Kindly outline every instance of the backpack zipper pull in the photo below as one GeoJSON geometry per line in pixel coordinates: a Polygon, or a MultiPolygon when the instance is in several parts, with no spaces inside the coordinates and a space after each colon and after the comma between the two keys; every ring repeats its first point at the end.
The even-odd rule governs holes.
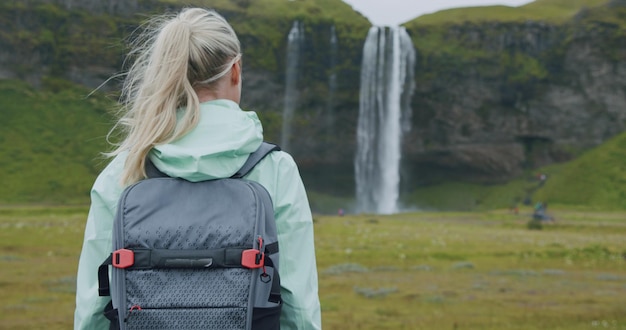
{"type": "Polygon", "coordinates": [[[127,322],[128,320],[131,316],[133,311],[140,311],[143,309],[138,305],[132,305],[129,310],[125,319],[124,318],[124,322],[127,322]]]}
{"type": "MultiPolygon", "coordinates": [[[[255,259],[255,264],[261,264],[261,258],[262,260],[264,256],[263,249],[263,240],[261,236],[259,236],[258,239],[258,247],[259,255],[258,253],[255,259]]],[[[263,265],[264,267],[264,262],[263,265]]]]}
{"type": "MultiPolygon", "coordinates": [[[[265,264],[263,261],[262,266],[262,272],[260,275],[261,281],[264,283],[268,283],[271,281],[271,277],[266,271],[265,264]]],[[[263,240],[261,236],[258,237],[259,245],[259,250],[261,251],[259,255],[257,255],[257,259],[263,258],[264,259],[263,244],[263,240]]]]}

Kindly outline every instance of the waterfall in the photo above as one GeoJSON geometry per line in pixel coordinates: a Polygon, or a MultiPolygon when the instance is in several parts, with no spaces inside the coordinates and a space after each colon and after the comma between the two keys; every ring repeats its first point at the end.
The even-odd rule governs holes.
{"type": "Polygon", "coordinates": [[[355,161],[357,212],[389,214],[398,213],[402,137],[410,128],[410,101],[414,88],[415,51],[411,40],[404,27],[371,27],[364,45],[361,75],[360,103],[357,130],[357,151],[355,161]]]}
{"type": "Polygon", "coordinates": [[[285,85],[284,107],[283,112],[283,119],[281,137],[281,149],[289,151],[290,147],[292,124],[294,112],[297,105],[298,97],[297,81],[300,62],[300,55],[304,39],[304,30],[302,22],[295,21],[288,35],[287,44],[287,59],[285,85]]]}
{"type": "Polygon", "coordinates": [[[330,43],[329,66],[328,87],[327,109],[326,120],[326,124],[325,126],[329,133],[332,134],[334,129],[333,125],[334,121],[334,111],[333,111],[335,100],[335,95],[337,88],[337,75],[336,71],[338,50],[338,46],[336,32],[334,24],[330,31],[330,43]]]}

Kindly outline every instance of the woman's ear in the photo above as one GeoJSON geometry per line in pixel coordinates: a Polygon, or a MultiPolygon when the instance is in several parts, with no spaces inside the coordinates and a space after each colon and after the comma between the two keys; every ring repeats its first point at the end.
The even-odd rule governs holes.
{"type": "Polygon", "coordinates": [[[233,85],[237,85],[240,83],[242,70],[241,69],[241,60],[236,61],[238,62],[233,63],[233,65],[231,69],[232,74],[231,75],[231,84],[233,85]]]}

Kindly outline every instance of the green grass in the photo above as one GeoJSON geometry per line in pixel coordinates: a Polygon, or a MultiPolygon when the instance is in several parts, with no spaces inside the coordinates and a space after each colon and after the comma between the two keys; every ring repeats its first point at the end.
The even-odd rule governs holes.
{"type": "Polygon", "coordinates": [[[578,158],[566,164],[559,166],[551,166],[541,170],[549,175],[544,188],[537,191],[536,199],[570,207],[583,207],[592,208],[597,210],[626,209],[626,133],[622,133],[606,142],[600,146],[585,153],[578,158]]]}
{"type": "Polygon", "coordinates": [[[354,12],[351,6],[340,0],[318,0],[314,1],[298,0],[192,0],[188,1],[174,0],[159,0],[160,3],[180,6],[181,5],[195,5],[227,12],[240,13],[244,13],[250,17],[265,18],[278,18],[282,20],[286,18],[290,20],[301,18],[309,18],[314,17],[324,19],[329,19],[337,21],[344,20],[360,21],[367,20],[364,16],[354,12]]]}
{"type": "Polygon", "coordinates": [[[107,112],[112,106],[111,102],[100,96],[85,98],[89,90],[60,82],[47,82],[56,85],[37,91],[21,81],[0,81],[0,128],[3,132],[0,136],[0,167],[3,171],[3,182],[0,186],[0,204],[17,203],[88,203],[89,190],[98,172],[106,162],[99,153],[107,149],[105,137],[112,122],[111,116],[107,112]]]}
{"type": "Polygon", "coordinates": [[[502,185],[487,185],[457,182],[449,182],[436,185],[417,188],[413,193],[404,197],[403,204],[408,207],[415,207],[425,210],[452,210],[463,211],[496,209],[500,208],[511,207],[522,202],[533,187],[534,183],[522,179],[518,179],[502,185]]]}
{"type": "Polygon", "coordinates": [[[596,147],[583,153],[574,160],[533,170],[516,179],[503,184],[488,185],[457,182],[450,182],[429,186],[419,187],[410,194],[403,197],[402,203],[408,208],[418,208],[424,210],[478,210],[482,211],[519,206],[528,196],[532,202],[545,202],[552,206],[558,206],[570,209],[601,211],[622,211],[626,210],[626,131],[596,147]],[[533,176],[537,173],[544,173],[548,178],[543,186],[533,176]]]}
{"type": "MultiPolygon", "coordinates": [[[[623,298],[626,294],[626,265],[623,238],[626,233],[625,213],[591,212],[560,209],[551,211],[557,222],[543,224],[543,230],[528,230],[526,209],[516,216],[507,211],[439,213],[433,212],[410,213],[391,216],[317,216],[315,222],[316,248],[324,329],[561,329],[626,328],[626,309],[623,298]]],[[[0,292],[3,303],[0,309],[0,329],[71,329],[73,317],[75,275],[87,210],[83,208],[5,208],[0,208],[0,292]]]]}
{"type": "Polygon", "coordinates": [[[556,23],[563,23],[572,18],[584,7],[591,8],[603,5],[609,2],[609,0],[536,0],[526,5],[518,7],[500,6],[490,6],[459,8],[444,10],[431,14],[421,16],[407,23],[408,26],[419,25],[434,25],[447,23],[478,22],[517,22],[529,20],[538,21],[546,21],[556,23]]]}
{"type": "Polygon", "coordinates": [[[72,327],[75,289],[75,279],[86,214],[86,208],[36,208],[30,207],[21,209],[11,208],[0,208],[0,281],[0,295],[3,299],[0,314],[0,329],[67,329],[72,327]]]}
{"type": "Polygon", "coordinates": [[[556,212],[557,223],[545,225],[542,231],[526,230],[527,215],[510,215],[506,212],[482,213],[417,213],[393,216],[329,217],[319,219],[315,225],[324,323],[326,329],[590,329],[595,324],[607,324],[617,329],[626,327],[623,298],[625,292],[626,264],[620,254],[625,252],[622,241],[626,225],[609,219],[624,218],[625,213],[588,218],[580,213],[556,212]]]}

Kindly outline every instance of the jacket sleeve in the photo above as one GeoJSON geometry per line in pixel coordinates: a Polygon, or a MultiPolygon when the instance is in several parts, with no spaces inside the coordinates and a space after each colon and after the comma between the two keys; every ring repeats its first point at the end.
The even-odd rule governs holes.
{"type": "Polygon", "coordinates": [[[93,187],[91,193],[91,204],[86,224],[83,243],[78,266],[76,296],[76,306],[74,318],[74,329],[109,329],[109,321],[103,316],[103,310],[106,304],[110,301],[110,297],[99,297],[98,292],[98,279],[97,272],[99,265],[110,255],[112,247],[111,236],[113,219],[121,189],[118,184],[119,176],[112,172],[116,172],[116,162],[115,160],[100,174],[93,187]]]}
{"type": "Polygon", "coordinates": [[[260,183],[268,189],[273,199],[280,251],[279,266],[281,281],[283,304],[281,318],[281,329],[297,329],[301,330],[316,329],[321,329],[321,316],[318,292],[318,282],[314,242],[314,233],[311,213],[305,189],[296,165],[291,156],[283,152],[275,152],[270,155],[271,160],[266,162],[257,173],[252,172],[251,175],[258,176],[260,183]],[[267,171],[267,167],[273,167],[273,171],[267,171]]]}

